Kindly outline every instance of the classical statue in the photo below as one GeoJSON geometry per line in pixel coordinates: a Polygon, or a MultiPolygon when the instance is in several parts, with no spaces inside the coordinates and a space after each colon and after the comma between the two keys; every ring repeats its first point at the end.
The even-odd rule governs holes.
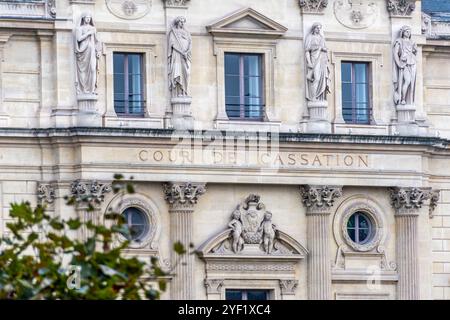
{"type": "Polygon", "coordinates": [[[274,246],[275,235],[276,227],[272,222],[272,213],[267,211],[264,216],[264,220],[263,220],[259,229],[259,231],[262,231],[262,239],[264,250],[267,254],[271,254],[273,250],[274,246]]]}
{"type": "Polygon", "coordinates": [[[306,79],[307,77],[306,90],[306,99],[311,102],[322,101],[326,101],[326,97],[327,93],[330,93],[330,74],[326,44],[324,38],[321,34],[322,25],[319,23],[314,23],[310,32],[307,36],[305,42],[305,51],[307,72],[306,79]]]}
{"type": "Polygon", "coordinates": [[[396,105],[414,105],[415,97],[415,91],[417,71],[417,60],[416,56],[418,51],[416,43],[411,40],[411,28],[408,26],[403,26],[400,31],[400,37],[395,41],[393,53],[394,53],[394,70],[393,74],[394,92],[394,101],[396,105]]]}
{"type": "Polygon", "coordinates": [[[90,14],[84,14],[81,16],[80,25],[76,28],[75,37],[76,71],[76,77],[77,93],[82,95],[86,94],[89,95],[96,94],[97,84],[97,75],[99,68],[99,60],[101,53],[101,44],[97,37],[97,34],[94,22],[90,14]]]}
{"type": "Polygon", "coordinates": [[[188,91],[191,69],[191,61],[192,41],[190,33],[184,28],[186,21],[185,17],[177,17],[174,21],[168,36],[168,65],[169,87],[172,97],[181,97],[188,96],[188,91]]]}
{"type": "Polygon", "coordinates": [[[242,237],[243,227],[241,220],[240,222],[241,217],[241,213],[238,209],[233,212],[232,216],[232,220],[229,224],[228,226],[233,229],[232,234],[232,248],[235,253],[239,252],[243,249],[244,241],[242,237]]]}

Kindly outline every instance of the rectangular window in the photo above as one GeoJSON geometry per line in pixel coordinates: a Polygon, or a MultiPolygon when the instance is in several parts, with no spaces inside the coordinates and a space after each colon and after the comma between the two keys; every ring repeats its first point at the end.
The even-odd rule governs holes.
{"type": "Polygon", "coordinates": [[[258,301],[269,300],[269,291],[267,290],[243,290],[227,289],[226,292],[226,300],[251,300],[258,301]]]}
{"type": "Polygon", "coordinates": [[[262,55],[258,54],[225,53],[225,99],[227,116],[231,119],[258,120],[260,121],[264,119],[264,109],[265,105],[264,101],[263,84],[262,55]]]}
{"type": "Polygon", "coordinates": [[[143,54],[127,53],[114,53],[113,57],[114,71],[114,107],[117,114],[121,116],[144,116],[145,107],[143,69],[143,54]]]}
{"type": "Polygon", "coordinates": [[[342,62],[341,68],[342,90],[342,107],[343,117],[346,123],[359,124],[370,124],[372,108],[372,87],[370,63],[358,62],[342,62]]]}

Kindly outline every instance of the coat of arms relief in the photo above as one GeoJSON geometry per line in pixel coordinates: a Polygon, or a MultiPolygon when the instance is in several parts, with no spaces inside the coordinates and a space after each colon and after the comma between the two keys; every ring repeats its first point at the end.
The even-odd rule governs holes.
{"type": "Polygon", "coordinates": [[[106,0],[107,7],[111,13],[118,17],[122,19],[132,20],[139,19],[145,16],[150,12],[152,5],[152,0],[106,0]]]}
{"type": "Polygon", "coordinates": [[[236,208],[231,215],[231,220],[228,225],[229,228],[224,232],[225,237],[211,249],[211,253],[223,255],[231,254],[254,255],[259,255],[263,254],[272,255],[289,255],[296,254],[298,251],[287,242],[283,240],[284,233],[282,233],[272,221],[272,213],[267,210],[259,195],[251,194],[241,203],[236,208]]]}
{"type": "Polygon", "coordinates": [[[334,4],[334,13],[338,21],[343,25],[349,28],[356,29],[360,29],[367,28],[371,26],[375,23],[379,16],[380,11],[378,5],[374,1],[360,0],[336,0],[334,4]]]}

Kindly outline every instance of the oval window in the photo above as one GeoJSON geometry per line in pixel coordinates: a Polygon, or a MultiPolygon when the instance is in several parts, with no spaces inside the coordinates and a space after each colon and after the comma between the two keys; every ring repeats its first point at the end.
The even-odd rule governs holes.
{"type": "Polygon", "coordinates": [[[371,239],[372,235],[372,223],[368,216],[362,212],[357,212],[351,216],[348,221],[347,226],[347,232],[350,238],[354,243],[359,244],[364,244],[368,243],[371,239]]]}
{"type": "Polygon", "coordinates": [[[125,222],[129,229],[129,235],[124,235],[129,241],[140,242],[145,236],[148,232],[149,228],[149,222],[146,214],[141,210],[137,208],[132,207],[125,209],[122,214],[124,218],[125,222]]]}

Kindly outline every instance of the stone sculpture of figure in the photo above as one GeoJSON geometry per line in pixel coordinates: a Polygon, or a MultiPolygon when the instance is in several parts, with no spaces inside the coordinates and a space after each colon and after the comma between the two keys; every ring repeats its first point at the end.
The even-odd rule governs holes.
{"type": "Polygon", "coordinates": [[[75,37],[76,69],[77,94],[96,94],[97,82],[97,76],[99,64],[98,62],[101,54],[100,43],[97,38],[97,34],[94,22],[90,14],[83,14],[81,18],[80,25],[76,28],[75,37]]]}
{"type": "Polygon", "coordinates": [[[263,243],[264,249],[267,254],[271,254],[273,250],[274,246],[275,235],[276,227],[272,222],[272,213],[270,212],[266,212],[264,216],[264,219],[261,224],[259,232],[260,231],[264,232],[263,233],[263,243]]]}
{"type": "Polygon", "coordinates": [[[319,23],[314,23],[311,30],[310,34],[307,35],[305,42],[305,51],[307,71],[306,95],[306,99],[311,102],[322,101],[326,101],[326,96],[330,91],[330,74],[326,44],[324,38],[321,34],[322,25],[319,23]]]}
{"type": "Polygon", "coordinates": [[[192,41],[190,33],[184,28],[186,21],[185,17],[179,17],[174,20],[168,36],[168,64],[169,86],[172,97],[179,97],[188,96],[188,91],[191,69],[191,61],[192,41]]]}
{"type": "Polygon", "coordinates": [[[235,253],[236,253],[240,252],[243,248],[244,242],[243,238],[242,238],[243,226],[240,220],[241,216],[241,214],[239,210],[238,209],[233,212],[232,216],[232,220],[229,224],[228,226],[233,229],[232,234],[232,248],[235,253]]]}
{"type": "Polygon", "coordinates": [[[416,43],[411,40],[411,28],[407,26],[403,26],[400,31],[400,37],[394,42],[394,70],[393,74],[394,90],[394,101],[396,105],[414,105],[415,97],[415,92],[417,69],[417,60],[416,56],[418,51],[416,43]]]}

